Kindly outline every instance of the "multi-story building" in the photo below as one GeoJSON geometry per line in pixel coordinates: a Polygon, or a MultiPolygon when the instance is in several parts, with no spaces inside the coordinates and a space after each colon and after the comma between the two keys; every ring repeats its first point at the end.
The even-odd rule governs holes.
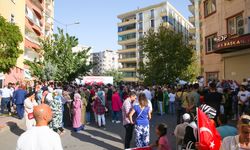
{"type": "Polygon", "coordinates": [[[15,82],[24,80],[28,80],[31,78],[28,66],[24,65],[24,60],[33,61],[36,57],[37,59],[42,56],[40,50],[40,40],[53,34],[53,28],[54,6],[54,0],[0,0],[0,15],[1,15],[11,22],[12,22],[19,26],[20,29],[23,36],[23,41],[20,45],[20,47],[24,52],[18,59],[16,65],[9,74],[1,75],[0,80],[4,78],[4,84],[7,84],[9,82],[15,82]]]}
{"type": "Polygon", "coordinates": [[[93,55],[92,57],[93,50],[90,46],[82,45],[79,44],[78,46],[72,48],[72,52],[75,53],[84,51],[89,49],[89,51],[87,53],[88,57],[89,56],[86,62],[87,66],[88,65],[93,62],[93,55]]]}
{"type": "MultiPolygon", "coordinates": [[[[1,0],[0,3],[0,15],[4,17],[7,21],[11,22],[19,26],[19,28],[24,39],[25,35],[25,19],[24,21],[25,15],[25,1],[21,0],[1,0]]],[[[6,85],[9,81],[16,82],[14,81],[22,80],[24,77],[24,73],[23,69],[24,69],[23,59],[23,55],[21,55],[18,59],[15,67],[12,68],[10,73],[8,74],[6,74],[0,73],[0,89],[5,83],[6,85]]],[[[20,49],[24,49],[24,42],[23,42],[21,43],[20,44],[20,49]]]]}
{"type": "Polygon", "coordinates": [[[147,32],[150,28],[156,31],[159,26],[163,25],[170,28],[179,33],[183,33],[183,39],[187,44],[189,41],[189,30],[194,27],[190,22],[183,17],[168,1],[159,4],[153,5],[125,13],[118,16],[121,22],[118,23],[118,44],[121,45],[122,49],[118,50],[119,58],[118,62],[122,64],[122,68],[118,69],[123,73],[123,81],[128,82],[135,82],[139,81],[139,75],[137,71],[139,68],[139,61],[143,60],[142,52],[139,51],[139,47],[138,42],[145,32],[147,32]]]}
{"type": "Polygon", "coordinates": [[[202,50],[201,55],[201,65],[202,69],[201,71],[207,81],[209,80],[216,79],[237,80],[239,83],[244,78],[250,77],[250,68],[249,70],[250,61],[250,1],[246,0],[201,0],[200,5],[201,37],[202,50]]]}
{"type": "Polygon", "coordinates": [[[93,63],[96,65],[93,68],[93,75],[98,76],[102,75],[107,71],[112,69],[117,70],[119,66],[118,61],[118,55],[117,51],[109,50],[104,50],[106,51],[97,52],[92,54],[93,56],[93,63]]]}
{"type": "MultiPolygon", "coordinates": [[[[25,44],[24,55],[24,59],[31,61],[35,60],[33,59],[38,59],[42,56],[40,48],[40,40],[45,39],[43,38],[50,37],[53,33],[53,27],[54,7],[54,0],[26,0],[25,11],[25,44]]],[[[28,66],[26,66],[25,72],[25,76],[28,80],[31,76],[29,71],[28,66]]]]}
{"type": "Polygon", "coordinates": [[[201,47],[200,34],[200,8],[199,3],[200,5],[200,0],[190,0],[191,4],[188,6],[189,10],[192,14],[193,15],[189,17],[190,24],[191,23],[194,27],[189,30],[192,37],[189,42],[190,45],[194,45],[193,46],[196,51],[197,57],[196,56],[197,60],[197,63],[200,64],[200,57],[201,49],[200,45],[201,47]]]}

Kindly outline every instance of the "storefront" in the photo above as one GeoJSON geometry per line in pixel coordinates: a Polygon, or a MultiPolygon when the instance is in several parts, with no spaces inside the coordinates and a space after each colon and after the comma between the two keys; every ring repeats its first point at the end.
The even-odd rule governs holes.
{"type": "Polygon", "coordinates": [[[226,35],[221,36],[217,38],[217,44],[216,48],[215,53],[221,54],[223,60],[224,66],[224,79],[229,80],[235,80],[239,82],[241,82],[243,78],[249,78],[250,76],[250,34],[245,34],[245,35],[234,37],[229,37],[226,35]]]}

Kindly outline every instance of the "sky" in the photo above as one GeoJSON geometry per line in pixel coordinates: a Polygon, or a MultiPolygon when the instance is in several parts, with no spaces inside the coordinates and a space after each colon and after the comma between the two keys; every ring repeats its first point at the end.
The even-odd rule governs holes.
{"type": "MultiPolygon", "coordinates": [[[[68,26],[67,31],[70,35],[76,36],[79,40],[79,44],[89,46],[93,48],[95,52],[106,50],[106,49],[117,50],[121,48],[118,44],[117,25],[119,21],[117,18],[118,15],[123,13],[137,9],[138,7],[141,8],[151,5],[160,3],[166,0],[55,0],[55,17],[54,26],[56,31],[58,26],[59,27],[65,30],[66,26],[62,24],[71,24],[75,22],[80,22],[80,24],[70,25],[68,26]]],[[[189,0],[167,0],[186,18],[192,15],[190,13],[188,10],[189,0]]]]}

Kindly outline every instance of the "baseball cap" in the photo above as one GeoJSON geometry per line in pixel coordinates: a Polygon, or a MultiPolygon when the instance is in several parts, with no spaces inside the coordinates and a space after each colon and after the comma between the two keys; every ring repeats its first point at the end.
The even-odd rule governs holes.
{"type": "Polygon", "coordinates": [[[186,112],[183,116],[183,120],[185,121],[186,120],[190,120],[191,118],[189,114],[187,113],[186,112]]]}

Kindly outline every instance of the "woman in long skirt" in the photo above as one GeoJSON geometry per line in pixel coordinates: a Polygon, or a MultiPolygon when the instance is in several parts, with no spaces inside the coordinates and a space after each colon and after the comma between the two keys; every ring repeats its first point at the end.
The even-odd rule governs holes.
{"type": "Polygon", "coordinates": [[[79,93],[76,93],[75,95],[74,93],[73,109],[73,127],[75,132],[77,132],[84,129],[84,126],[83,128],[81,120],[82,116],[81,114],[82,104],[81,97],[79,93]]]}
{"type": "Polygon", "coordinates": [[[24,102],[25,112],[24,114],[26,125],[27,130],[31,128],[36,125],[36,122],[34,118],[29,118],[29,115],[27,114],[33,113],[33,109],[35,105],[36,106],[38,105],[36,101],[35,100],[35,93],[31,92],[28,95],[27,93],[27,97],[24,102]]]}
{"type": "Polygon", "coordinates": [[[65,132],[62,126],[62,116],[63,118],[62,105],[61,96],[59,96],[57,91],[54,91],[55,96],[54,96],[52,101],[50,102],[50,106],[51,108],[53,113],[53,117],[51,122],[49,126],[56,132],[58,133],[58,130],[60,135],[64,133],[65,133],[65,132]]]}
{"type": "Polygon", "coordinates": [[[63,107],[64,107],[63,116],[64,127],[72,127],[72,116],[71,105],[72,101],[70,97],[68,92],[67,91],[63,91],[62,97],[63,107]]]}

